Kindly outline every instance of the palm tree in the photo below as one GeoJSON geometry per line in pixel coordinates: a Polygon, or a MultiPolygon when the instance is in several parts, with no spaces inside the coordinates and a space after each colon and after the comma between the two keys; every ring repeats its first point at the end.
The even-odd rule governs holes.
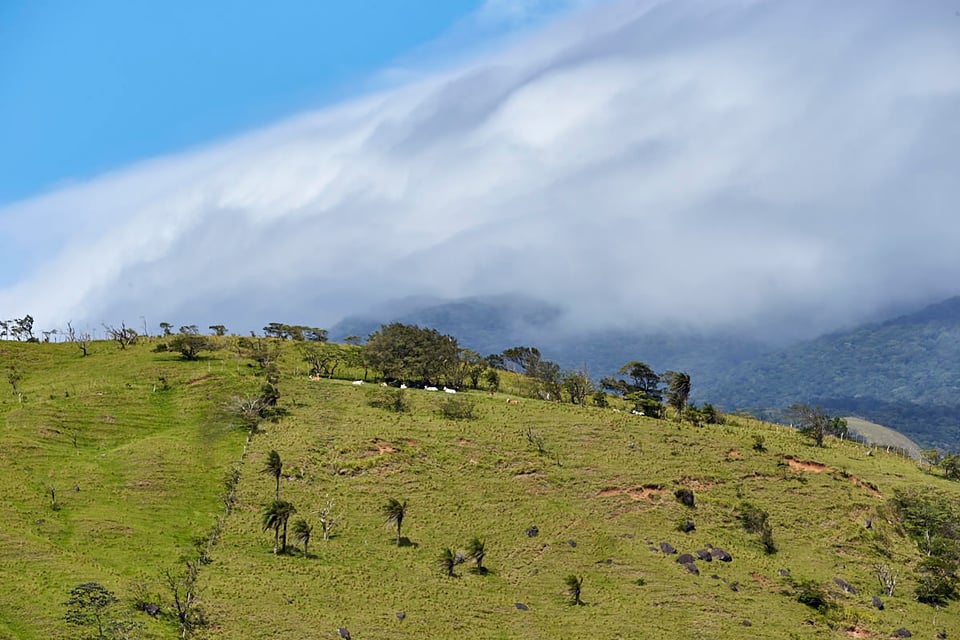
{"type": "Polygon", "coordinates": [[[265,507],[262,516],[262,530],[266,532],[269,528],[274,530],[274,554],[284,553],[286,549],[286,538],[287,522],[290,517],[296,513],[296,508],[290,502],[276,500],[265,507]],[[280,532],[282,528],[282,537],[280,532]]]}
{"type": "Polygon", "coordinates": [[[476,537],[475,537],[467,544],[467,557],[474,560],[476,564],[476,571],[479,573],[485,573],[486,569],[482,565],[485,554],[485,545],[483,541],[476,537]]]}
{"type": "Polygon", "coordinates": [[[304,558],[308,557],[308,546],[313,528],[303,519],[298,519],[293,526],[293,530],[294,540],[303,545],[303,550],[304,558]]]}
{"type": "Polygon", "coordinates": [[[565,584],[567,587],[567,593],[571,600],[571,605],[582,605],[581,594],[583,579],[581,576],[570,574],[565,579],[565,584]]]}
{"type": "Polygon", "coordinates": [[[441,570],[449,577],[454,577],[454,567],[456,563],[456,556],[450,548],[445,548],[441,553],[438,559],[438,564],[441,570]]]}
{"type": "Polygon", "coordinates": [[[267,473],[273,476],[276,482],[275,496],[275,500],[279,500],[279,484],[282,471],[282,462],[280,456],[276,450],[271,450],[267,457],[267,463],[260,473],[267,473]]]}
{"type": "Polygon", "coordinates": [[[405,499],[402,503],[394,498],[390,498],[386,504],[382,508],[382,512],[386,519],[385,526],[395,522],[397,533],[397,546],[401,546],[401,529],[407,506],[407,502],[405,499]]]}

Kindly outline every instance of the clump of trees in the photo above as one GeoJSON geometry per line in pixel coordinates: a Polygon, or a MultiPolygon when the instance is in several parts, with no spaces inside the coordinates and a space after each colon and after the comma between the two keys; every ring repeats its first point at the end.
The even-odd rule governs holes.
{"type": "Polygon", "coordinates": [[[380,372],[385,379],[397,381],[410,385],[431,386],[438,386],[443,383],[450,370],[458,365],[459,348],[456,341],[453,337],[441,334],[437,330],[399,323],[394,323],[384,326],[370,335],[363,348],[364,361],[374,370],[380,372]]]}
{"type": "Polygon", "coordinates": [[[952,480],[960,480],[960,454],[955,453],[949,454],[944,454],[936,449],[927,449],[920,452],[922,460],[932,467],[940,469],[943,474],[944,478],[952,480]]]}
{"type": "Polygon", "coordinates": [[[941,606],[952,600],[960,599],[960,507],[949,495],[920,489],[896,489],[891,504],[903,528],[914,541],[924,556],[916,568],[917,585],[915,591],[917,600],[927,604],[941,606]]]}
{"type": "Polygon", "coordinates": [[[38,342],[37,338],[33,335],[34,319],[31,315],[25,315],[24,317],[7,320],[0,320],[0,339],[5,339],[11,337],[18,341],[33,342],[38,342]]]}
{"type": "Polygon", "coordinates": [[[293,325],[276,322],[272,322],[263,328],[264,334],[269,337],[285,340],[316,342],[326,342],[328,334],[327,330],[315,327],[311,327],[304,325],[293,325]]]}

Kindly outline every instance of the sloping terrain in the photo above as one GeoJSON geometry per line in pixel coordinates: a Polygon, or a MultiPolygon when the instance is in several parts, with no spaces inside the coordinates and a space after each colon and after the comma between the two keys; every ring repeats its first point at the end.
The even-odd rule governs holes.
{"type": "Polygon", "coordinates": [[[920,638],[960,626],[956,602],[935,612],[913,598],[916,564],[924,557],[902,529],[889,502],[898,490],[920,487],[960,499],[960,485],[927,473],[912,460],[833,440],[818,449],[792,430],[740,418],[701,428],[631,415],[627,411],[548,403],[500,393],[405,391],[408,410],[399,414],[369,405],[384,390],[375,384],[310,379],[294,345],[287,343],[280,364],[281,418],[262,422],[250,439],[224,407],[232,397],[259,389],[257,368],[231,350],[214,351],[198,362],[184,362],[145,343],[123,351],[103,342],[85,359],[73,345],[0,345],[3,368],[17,367],[24,401],[7,392],[0,404],[0,479],[6,496],[0,570],[0,638],[68,637],[74,632],[63,620],[65,595],[77,582],[99,581],[129,603],[138,589],[163,606],[158,619],[132,611],[144,638],[173,638],[179,635],[161,573],[198,557],[223,509],[224,478],[237,470],[233,507],[199,571],[198,591],[206,622],[195,638],[334,638],[342,626],[355,638],[528,638],[603,637],[780,638],[888,637],[901,626],[920,638]],[[273,555],[273,534],[261,526],[262,509],[274,499],[274,479],[263,471],[271,449],[283,458],[279,498],[289,501],[314,528],[307,558],[288,532],[289,554],[273,555]],[[474,572],[468,559],[448,578],[437,566],[443,550],[464,551],[473,536],[485,542],[487,573],[474,572]],[[740,524],[748,503],[769,514],[774,554],[740,524]],[[878,563],[899,573],[899,583],[882,611],[872,606],[878,563]],[[408,501],[400,545],[380,510],[389,498],[408,501]],[[729,552],[731,562],[695,560],[698,576],[677,562],[678,555],[711,548],[729,552]],[[451,421],[437,406],[452,397],[473,403],[476,419],[451,421]],[[813,584],[833,606],[818,611],[797,601],[797,584],[813,584]],[[332,499],[338,522],[329,541],[322,540],[317,513],[332,499]],[[581,577],[583,606],[570,606],[564,581],[569,574],[581,577]],[[693,492],[694,506],[685,506],[674,495],[681,488],[693,492]],[[46,484],[55,485],[60,509],[52,510],[46,484]],[[660,543],[668,543],[680,553],[663,553],[660,543]],[[679,530],[689,519],[696,529],[679,530]]]}

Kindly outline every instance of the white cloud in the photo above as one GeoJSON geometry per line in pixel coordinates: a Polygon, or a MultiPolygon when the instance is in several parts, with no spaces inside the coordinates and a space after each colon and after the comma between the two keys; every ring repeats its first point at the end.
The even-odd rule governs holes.
{"type": "MultiPolygon", "coordinates": [[[[575,15],[452,68],[420,74],[411,83],[353,102],[311,113],[215,146],[143,164],[0,210],[0,220],[40,261],[31,273],[0,291],[0,315],[32,314],[44,326],[146,317],[184,323],[226,322],[252,329],[272,320],[326,324],[369,303],[414,294],[450,296],[519,291],[564,304],[578,323],[733,325],[779,318],[785,331],[812,331],[859,319],[891,304],[917,302],[954,293],[960,277],[957,167],[960,163],[960,40],[947,3],[716,1],[586,3],[575,15]]],[[[489,1],[483,11],[540,11],[546,4],[489,1]]]]}

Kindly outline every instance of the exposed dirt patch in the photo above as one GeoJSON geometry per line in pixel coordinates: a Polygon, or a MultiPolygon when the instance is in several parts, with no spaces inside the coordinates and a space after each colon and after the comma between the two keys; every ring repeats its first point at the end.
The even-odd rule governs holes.
{"type": "Polygon", "coordinates": [[[196,384],[209,379],[215,377],[213,374],[208,374],[203,376],[189,380],[187,383],[188,386],[196,384]]]}
{"type": "Polygon", "coordinates": [[[471,443],[470,442],[470,441],[464,438],[459,438],[458,441],[458,445],[460,446],[464,446],[471,443]]]}
{"type": "MultiPolygon", "coordinates": [[[[831,470],[827,465],[813,461],[802,461],[797,459],[792,456],[785,456],[784,458],[791,470],[819,473],[831,470]]],[[[876,486],[871,483],[861,480],[855,476],[844,473],[841,476],[848,479],[855,485],[863,489],[875,497],[882,497],[881,493],[876,486]]]]}
{"type": "Polygon", "coordinates": [[[106,414],[99,417],[104,422],[111,424],[116,423],[116,419],[113,415],[106,414]]]}
{"type": "Polygon", "coordinates": [[[625,489],[613,487],[603,489],[596,494],[596,497],[610,497],[620,495],[626,495],[635,501],[646,500],[665,491],[660,485],[644,485],[644,486],[631,489],[625,489]]]}
{"type": "Polygon", "coordinates": [[[769,583],[769,579],[761,574],[757,572],[750,573],[750,575],[753,580],[764,586],[765,586],[769,583]]]}
{"type": "Polygon", "coordinates": [[[828,466],[824,464],[813,461],[802,461],[788,455],[785,459],[792,470],[799,471],[804,471],[818,473],[823,472],[828,470],[828,466]]]}
{"type": "Polygon", "coordinates": [[[856,477],[857,476],[850,475],[849,478],[852,483],[858,487],[862,488],[875,497],[882,498],[882,494],[877,488],[876,486],[871,483],[862,480],[856,477]]]}
{"type": "Polygon", "coordinates": [[[410,447],[414,447],[419,443],[415,440],[409,439],[405,441],[405,444],[410,447]]]}
{"type": "Polygon", "coordinates": [[[857,626],[852,628],[845,631],[845,636],[852,638],[863,638],[870,637],[870,632],[862,627],[857,626]]]}
{"type": "Polygon", "coordinates": [[[396,448],[387,442],[379,439],[375,439],[372,444],[376,449],[376,453],[379,455],[396,452],[396,448]]]}
{"type": "Polygon", "coordinates": [[[742,455],[740,451],[734,448],[727,451],[726,456],[728,459],[737,460],[742,459],[742,455]]]}

